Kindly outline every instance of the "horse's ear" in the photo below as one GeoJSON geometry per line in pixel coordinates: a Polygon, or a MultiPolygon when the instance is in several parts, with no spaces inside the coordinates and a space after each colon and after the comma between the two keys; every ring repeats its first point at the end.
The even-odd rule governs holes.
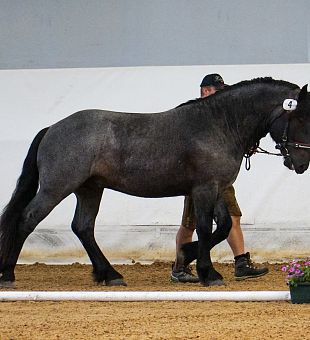
{"type": "Polygon", "coordinates": [[[305,85],[304,85],[300,91],[298,98],[298,102],[305,100],[307,95],[307,88],[308,84],[307,84],[305,85]]]}

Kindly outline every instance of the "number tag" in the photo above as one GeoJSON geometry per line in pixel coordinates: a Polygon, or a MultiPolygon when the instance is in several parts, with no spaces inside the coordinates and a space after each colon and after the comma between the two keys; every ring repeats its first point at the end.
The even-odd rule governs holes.
{"type": "Polygon", "coordinates": [[[292,111],[296,109],[297,105],[297,101],[294,99],[285,99],[283,102],[283,109],[288,111],[292,111]]]}

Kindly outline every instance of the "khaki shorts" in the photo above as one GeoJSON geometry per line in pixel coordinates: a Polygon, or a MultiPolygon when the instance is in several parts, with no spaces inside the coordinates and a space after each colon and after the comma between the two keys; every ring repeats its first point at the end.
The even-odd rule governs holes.
{"type": "MultiPolygon", "coordinates": [[[[196,219],[194,209],[194,205],[191,196],[185,196],[182,220],[182,226],[189,229],[194,230],[196,227],[196,219]]],[[[224,199],[227,205],[228,210],[230,215],[233,216],[242,216],[242,214],[239,206],[236,199],[235,195],[235,191],[232,185],[231,185],[224,191],[223,196],[224,199]]]]}

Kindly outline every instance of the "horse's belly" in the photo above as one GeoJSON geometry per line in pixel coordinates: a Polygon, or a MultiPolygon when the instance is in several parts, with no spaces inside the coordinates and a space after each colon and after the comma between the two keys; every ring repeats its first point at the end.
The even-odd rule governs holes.
{"type": "Polygon", "coordinates": [[[133,188],[126,188],[115,186],[111,187],[108,187],[109,189],[121,192],[130,195],[139,197],[150,198],[172,197],[179,196],[184,196],[188,194],[189,192],[185,190],[166,188],[162,190],[159,190],[155,188],[143,188],[139,189],[133,188]]]}
{"type": "Polygon", "coordinates": [[[140,175],[138,176],[126,176],[121,178],[117,181],[108,181],[105,185],[107,188],[125,193],[134,196],[154,198],[161,197],[168,197],[184,195],[189,194],[191,186],[187,181],[178,181],[174,178],[153,176],[144,176],[140,175]]]}
{"type": "Polygon", "coordinates": [[[100,176],[103,182],[103,186],[110,189],[126,193],[131,195],[143,197],[164,197],[184,195],[190,191],[190,182],[187,177],[185,169],[179,164],[175,162],[170,162],[170,164],[162,161],[162,159],[157,162],[147,161],[139,162],[139,159],[128,161],[128,158],[126,161],[118,162],[104,162],[96,163],[96,167],[93,167],[94,170],[93,175],[100,176]]]}

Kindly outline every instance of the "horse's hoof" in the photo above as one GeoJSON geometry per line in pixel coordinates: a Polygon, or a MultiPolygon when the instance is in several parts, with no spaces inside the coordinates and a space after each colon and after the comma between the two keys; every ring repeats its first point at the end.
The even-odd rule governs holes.
{"type": "Polygon", "coordinates": [[[117,278],[119,279],[109,280],[111,281],[106,281],[106,286],[127,286],[127,283],[121,278],[117,278]]]}
{"type": "Polygon", "coordinates": [[[225,285],[224,281],[220,279],[215,279],[217,280],[201,281],[200,280],[201,285],[206,286],[204,287],[215,286],[220,286],[225,285]]]}
{"type": "Polygon", "coordinates": [[[0,280],[0,288],[15,288],[15,282],[13,281],[4,281],[0,280]]]}
{"type": "Polygon", "coordinates": [[[225,285],[224,281],[220,279],[216,279],[218,280],[208,281],[207,284],[209,286],[220,286],[225,285]]]}

